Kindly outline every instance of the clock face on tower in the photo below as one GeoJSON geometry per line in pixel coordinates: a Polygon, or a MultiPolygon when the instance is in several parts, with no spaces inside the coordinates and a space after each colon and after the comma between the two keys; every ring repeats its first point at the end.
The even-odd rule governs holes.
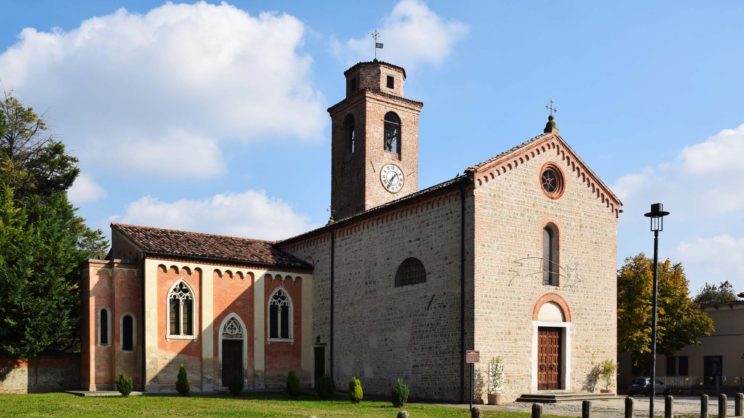
{"type": "Polygon", "coordinates": [[[401,169],[397,165],[391,164],[383,166],[380,172],[380,176],[381,182],[384,188],[391,193],[395,193],[401,190],[404,184],[404,175],[401,169]]]}

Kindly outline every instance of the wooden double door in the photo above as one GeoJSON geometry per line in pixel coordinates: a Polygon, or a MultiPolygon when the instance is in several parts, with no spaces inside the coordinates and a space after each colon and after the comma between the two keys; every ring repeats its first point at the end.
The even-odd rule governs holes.
{"type": "Polygon", "coordinates": [[[540,327],[538,330],[538,357],[537,361],[538,377],[538,390],[557,390],[562,389],[562,374],[561,372],[563,364],[562,353],[562,328],[540,327]]]}

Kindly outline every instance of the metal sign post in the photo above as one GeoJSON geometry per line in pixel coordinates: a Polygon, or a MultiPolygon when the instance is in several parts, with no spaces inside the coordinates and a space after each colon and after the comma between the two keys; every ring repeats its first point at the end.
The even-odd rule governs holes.
{"type": "Polygon", "coordinates": [[[479,363],[479,351],[471,350],[466,350],[466,363],[470,365],[470,387],[469,408],[472,412],[473,404],[473,398],[474,376],[474,363],[479,363]]]}

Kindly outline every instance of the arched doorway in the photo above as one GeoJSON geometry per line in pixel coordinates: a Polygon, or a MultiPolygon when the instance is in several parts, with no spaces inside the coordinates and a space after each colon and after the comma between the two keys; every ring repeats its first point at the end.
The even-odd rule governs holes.
{"type": "Polygon", "coordinates": [[[224,319],[220,329],[219,349],[221,370],[221,378],[222,386],[227,387],[236,375],[240,375],[245,382],[247,365],[247,344],[246,327],[240,318],[235,314],[230,314],[224,319]]]}
{"type": "Polygon", "coordinates": [[[571,316],[569,308],[564,299],[555,293],[550,293],[540,298],[534,307],[533,314],[532,373],[532,390],[544,391],[549,390],[569,390],[570,386],[571,316]]]}

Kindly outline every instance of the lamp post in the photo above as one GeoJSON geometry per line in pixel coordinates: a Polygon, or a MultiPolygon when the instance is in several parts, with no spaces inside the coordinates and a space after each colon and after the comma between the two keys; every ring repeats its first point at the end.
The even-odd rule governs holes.
{"type": "Polygon", "coordinates": [[[653,271],[653,304],[652,311],[651,366],[651,392],[649,396],[649,417],[654,418],[654,402],[656,382],[656,351],[657,329],[658,286],[658,239],[659,231],[663,231],[663,217],[669,215],[669,212],[663,210],[663,204],[659,203],[655,203],[651,205],[651,211],[643,215],[650,218],[650,230],[654,232],[654,248],[653,271]]]}

